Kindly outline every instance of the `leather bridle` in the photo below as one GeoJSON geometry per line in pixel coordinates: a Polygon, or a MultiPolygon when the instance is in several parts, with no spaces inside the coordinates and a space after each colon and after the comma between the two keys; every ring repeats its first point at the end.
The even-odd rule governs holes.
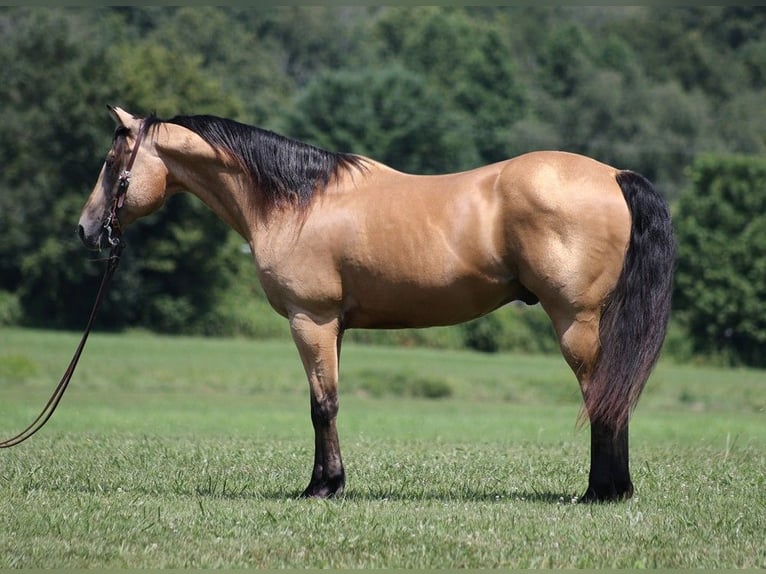
{"type": "MultiPolygon", "coordinates": [[[[117,215],[119,210],[123,207],[130,181],[133,166],[139,149],[147,130],[146,125],[146,121],[143,121],[140,127],[132,150],[125,166],[118,176],[117,184],[117,188],[113,197],[110,209],[103,223],[102,228],[107,237],[107,240],[113,251],[116,247],[120,245],[122,236],[117,215]]],[[[110,259],[115,254],[111,253],[110,259]]]]}
{"type": "Polygon", "coordinates": [[[117,188],[102,227],[110,247],[110,253],[107,259],[107,266],[98,291],[95,301],[79,344],[65,372],[50,398],[43,409],[34,421],[22,431],[16,435],[0,442],[0,448],[9,448],[24,442],[42,428],[52,416],[69,384],[87,340],[98,311],[110,285],[112,277],[118,266],[123,247],[122,233],[119,223],[118,212],[123,206],[130,183],[131,173],[139,148],[147,131],[147,122],[143,121],[140,127],[128,161],[118,177],[117,188]]]}

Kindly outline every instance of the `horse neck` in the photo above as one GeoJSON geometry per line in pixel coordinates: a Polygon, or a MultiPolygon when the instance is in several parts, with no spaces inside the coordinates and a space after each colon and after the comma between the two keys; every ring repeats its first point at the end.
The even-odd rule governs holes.
{"type": "Polygon", "coordinates": [[[200,138],[187,130],[176,126],[169,126],[165,133],[157,137],[157,150],[168,170],[168,189],[170,193],[186,191],[196,196],[204,203],[223,221],[248,241],[253,239],[256,209],[253,192],[251,194],[249,179],[239,165],[217,152],[200,138]]]}

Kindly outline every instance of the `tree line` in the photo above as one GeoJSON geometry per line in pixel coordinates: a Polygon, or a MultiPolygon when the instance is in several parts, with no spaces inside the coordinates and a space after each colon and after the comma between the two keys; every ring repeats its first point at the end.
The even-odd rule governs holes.
{"type": "MultiPolygon", "coordinates": [[[[649,176],[671,203],[678,233],[680,254],[669,349],[681,358],[703,355],[732,363],[766,364],[761,348],[766,339],[763,157],[766,152],[766,9],[759,7],[295,7],[198,7],[0,8],[0,299],[0,323],[74,329],[82,326],[101,267],[84,253],[73,232],[82,205],[95,180],[114,130],[104,106],[112,103],[139,114],[211,113],[253,124],[333,150],[366,154],[401,170],[423,173],[458,171],[537,149],[565,149],[649,176]]],[[[163,332],[287,337],[283,324],[268,310],[241,242],[199,203],[179,195],[167,207],[130,230],[124,261],[99,322],[105,328],[143,327],[163,332]]],[[[512,306],[461,327],[420,332],[356,333],[358,340],[498,350],[550,351],[556,347],[540,309],[512,306]]]]}

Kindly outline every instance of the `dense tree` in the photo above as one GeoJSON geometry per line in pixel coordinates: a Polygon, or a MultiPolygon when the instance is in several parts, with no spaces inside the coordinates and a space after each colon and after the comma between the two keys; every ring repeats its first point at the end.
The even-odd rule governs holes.
{"type": "Polygon", "coordinates": [[[675,311],[688,327],[695,350],[730,363],[766,366],[766,223],[766,160],[760,158],[707,156],[697,160],[691,170],[692,186],[680,198],[674,218],[679,246],[679,256],[674,299],[675,311]]]}
{"type": "Polygon", "coordinates": [[[536,116],[547,120],[556,136],[554,146],[588,155],[607,163],[641,172],[655,182],[669,198],[675,197],[686,182],[684,169],[700,151],[718,151],[721,146],[715,132],[709,102],[701,92],[688,92],[677,81],[653,82],[640,66],[634,48],[615,32],[597,41],[589,31],[570,22],[552,30],[540,47],[540,85],[544,91],[533,100],[536,116]]]}
{"type": "Polygon", "coordinates": [[[416,173],[436,173],[471,167],[478,162],[476,151],[470,144],[471,138],[464,132],[457,116],[451,116],[441,94],[416,74],[395,66],[380,70],[370,71],[328,72],[321,74],[300,94],[293,113],[285,118],[284,130],[292,136],[328,149],[367,155],[401,170],[416,173]]]}
{"type": "MultiPolygon", "coordinates": [[[[186,54],[198,59],[198,67],[204,76],[204,81],[219,86],[218,105],[213,106],[218,113],[224,112],[234,118],[248,123],[265,124],[284,113],[286,104],[295,84],[282,70],[284,57],[283,51],[274,48],[268,36],[260,37],[257,26],[248,26],[248,19],[237,9],[223,9],[219,7],[184,7],[171,11],[163,11],[162,25],[149,32],[142,42],[150,42],[174,54],[186,54]],[[225,110],[220,104],[229,99],[230,108],[233,99],[238,99],[236,109],[225,110]]],[[[182,109],[177,107],[167,113],[195,112],[200,113],[211,111],[205,108],[187,109],[190,102],[182,102],[182,109]]],[[[250,16],[264,18],[261,12],[250,9],[250,16]]]]}
{"type": "Polygon", "coordinates": [[[82,198],[86,183],[99,171],[94,152],[104,137],[104,121],[92,121],[94,109],[102,110],[108,90],[104,81],[110,74],[107,64],[97,51],[90,50],[73,35],[73,20],[58,11],[12,9],[3,12],[0,21],[0,60],[4,61],[0,73],[0,255],[0,279],[3,290],[26,293],[26,315],[50,326],[68,326],[72,314],[82,317],[85,301],[76,296],[96,270],[86,262],[75,241],[77,202],[72,201],[73,193],[82,198]]]}
{"type": "MultiPolygon", "coordinates": [[[[763,155],[766,151],[766,115],[763,110],[766,81],[766,9],[759,7],[361,7],[286,6],[282,7],[186,7],[0,8],[0,303],[0,322],[21,320],[45,326],[80,327],[100,266],[91,263],[72,233],[77,216],[109,144],[113,127],[103,105],[113,103],[142,114],[214,113],[272,129],[333,149],[367,154],[404,170],[421,172],[454,171],[544,147],[574,151],[647,174],[672,201],[689,183],[689,166],[704,153],[763,155]]],[[[254,281],[238,241],[195,200],[179,196],[160,213],[129,230],[129,250],[101,319],[115,327],[138,324],[168,331],[227,332],[222,300],[231,319],[237,298],[252,290],[236,280],[254,281]]],[[[504,315],[458,330],[454,339],[478,345],[489,336],[511,342],[504,315]]],[[[733,244],[731,250],[753,270],[759,269],[756,250],[739,253],[733,244]]],[[[695,332],[704,331],[681,302],[678,313],[695,332]]],[[[682,280],[676,298],[689,303],[696,291],[682,280]]],[[[695,178],[713,180],[712,169],[696,163],[695,178]]],[[[716,282],[716,301],[723,301],[732,285],[716,282]]],[[[733,178],[730,164],[713,162],[726,178],[733,178]]],[[[519,342],[489,344],[503,350],[519,342]]],[[[699,351],[713,352],[714,346],[697,344],[699,351]]],[[[236,317],[237,329],[252,329],[236,317]]],[[[684,199],[679,215],[691,209],[684,199]]],[[[748,350],[736,360],[751,361],[748,350]]]]}
{"type": "Polygon", "coordinates": [[[644,66],[651,77],[661,81],[676,80],[688,91],[700,90],[718,102],[728,99],[744,87],[758,87],[757,79],[763,71],[763,53],[756,48],[762,43],[766,24],[766,8],[759,6],[703,6],[697,7],[654,7],[649,9],[643,17],[624,22],[621,27],[625,37],[641,54],[644,66]]]}
{"type": "Polygon", "coordinates": [[[525,90],[520,81],[508,43],[504,41],[502,29],[488,21],[470,18],[464,10],[415,7],[411,8],[391,8],[382,12],[375,23],[372,34],[378,43],[379,58],[384,61],[395,60],[424,78],[442,94],[446,113],[452,113],[459,117],[464,135],[469,137],[483,162],[487,163],[507,158],[509,154],[512,124],[525,116],[527,106],[525,90]]]}
{"type": "MultiPolygon", "coordinates": [[[[203,75],[196,58],[175,53],[155,44],[87,45],[71,31],[84,22],[65,12],[14,10],[4,16],[2,51],[3,71],[0,146],[3,170],[0,176],[0,224],[4,230],[0,247],[2,289],[18,293],[24,308],[24,321],[35,325],[81,328],[92,296],[90,287],[101,268],[90,261],[73,233],[81,206],[98,173],[113,129],[104,104],[118,103],[140,114],[155,110],[166,113],[188,106],[201,107],[226,115],[238,112],[237,99],[221,97],[219,84],[203,75]]],[[[180,208],[184,203],[176,201],[160,218],[147,221],[128,233],[128,243],[151,261],[143,267],[128,255],[110,297],[112,302],[103,313],[104,323],[117,326],[141,319],[147,326],[178,330],[184,323],[176,309],[164,303],[165,313],[149,313],[157,304],[149,285],[159,282],[169,288],[178,277],[187,277],[188,287],[182,295],[178,289],[173,290],[177,307],[194,307],[199,315],[212,306],[217,291],[228,279],[227,273],[211,271],[211,265],[227,266],[222,250],[231,248],[227,241],[212,241],[224,228],[205,208],[180,208]],[[178,258],[159,279],[158,262],[164,250],[178,258]],[[213,262],[192,271],[188,268],[203,261],[213,262]],[[177,232],[179,227],[196,230],[185,234],[177,232]],[[118,288],[123,281],[130,289],[118,288]]]]}

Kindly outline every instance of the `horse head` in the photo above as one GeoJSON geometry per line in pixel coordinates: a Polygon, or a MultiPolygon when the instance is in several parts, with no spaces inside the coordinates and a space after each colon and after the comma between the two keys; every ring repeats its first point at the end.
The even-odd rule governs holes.
{"type": "Polygon", "coordinates": [[[97,181],[83,209],[78,226],[78,235],[85,245],[92,249],[101,249],[119,243],[121,230],[135,220],[156,211],[164,202],[167,194],[167,168],[158,155],[150,135],[152,124],[151,119],[141,119],[119,108],[110,106],[109,110],[117,125],[112,145],[107,155],[97,181]]]}

